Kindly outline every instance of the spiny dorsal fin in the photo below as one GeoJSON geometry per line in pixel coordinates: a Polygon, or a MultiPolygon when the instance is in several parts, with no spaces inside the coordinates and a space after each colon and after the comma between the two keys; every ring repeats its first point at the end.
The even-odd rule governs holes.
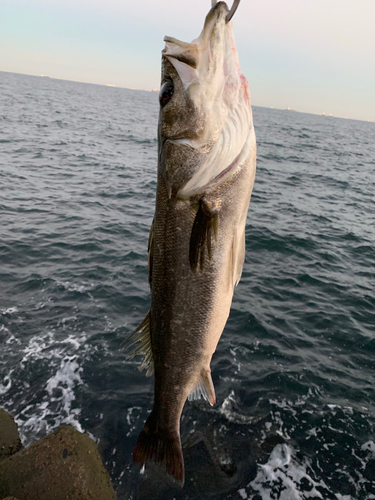
{"type": "Polygon", "coordinates": [[[188,397],[189,401],[199,399],[202,397],[207,400],[212,407],[216,401],[216,397],[214,387],[212,380],[210,371],[203,369],[201,372],[201,376],[198,383],[188,397]]]}
{"type": "Polygon", "coordinates": [[[199,264],[200,269],[203,270],[205,259],[205,252],[206,246],[210,263],[212,258],[212,232],[217,239],[217,227],[218,213],[217,209],[208,205],[204,200],[199,200],[199,207],[194,221],[190,240],[189,257],[190,265],[193,272],[196,272],[199,264]]]}
{"type": "Polygon", "coordinates": [[[153,372],[154,368],[154,364],[152,351],[151,347],[150,326],[150,310],[142,322],[133,332],[130,336],[127,344],[125,345],[124,350],[127,350],[131,347],[138,343],[126,356],[127,359],[131,359],[137,355],[143,355],[143,360],[140,366],[139,365],[139,370],[147,369],[146,376],[151,376],[153,372]]]}

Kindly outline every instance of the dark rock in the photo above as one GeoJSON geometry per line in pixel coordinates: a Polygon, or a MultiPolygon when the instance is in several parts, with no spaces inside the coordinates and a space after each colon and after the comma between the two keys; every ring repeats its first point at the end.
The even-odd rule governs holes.
{"type": "Polygon", "coordinates": [[[0,463],[0,500],[10,495],[22,500],[115,500],[115,494],[108,474],[104,468],[94,441],[87,436],[68,426],[62,426],[54,432],[25,449],[0,463]]]}
{"type": "Polygon", "coordinates": [[[22,447],[16,423],[14,421],[13,417],[6,412],[0,408],[0,461],[1,461],[19,451],[22,447]]]}

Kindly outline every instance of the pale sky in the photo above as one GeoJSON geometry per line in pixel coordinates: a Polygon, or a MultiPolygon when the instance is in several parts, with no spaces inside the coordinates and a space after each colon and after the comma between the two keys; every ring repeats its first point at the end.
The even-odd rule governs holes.
{"type": "MultiPolygon", "coordinates": [[[[375,0],[242,0],[233,20],[234,30],[242,70],[249,81],[252,104],[283,109],[287,107],[300,111],[375,121],[375,0]]],[[[163,36],[169,35],[188,42],[198,36],[211,4],[209,0],[0,0],[0,70],[35,75],[45,74],[56,78],[150,90],[159,87],[161,51],[164,47],[163,36]]]]}

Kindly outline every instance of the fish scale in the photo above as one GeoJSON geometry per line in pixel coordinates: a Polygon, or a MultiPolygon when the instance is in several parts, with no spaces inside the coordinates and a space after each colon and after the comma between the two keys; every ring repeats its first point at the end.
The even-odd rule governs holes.
{"type": "Polygon", "coordinates": [[[184,468],[180,438],[180,419],[186,400],[204,397],[212,406],[217,399],[211,377],[210,362],[228,318],[234,289],[240,278],[245,254],[245,223],[255,175],[256,148],[247,81],[241,73],[235,48],[231,23],[227,21],[229,10],[224,2],[218,2],[208,13],[201,36],[190,44],[166,36],[166,47],[162,53],[162,78],[160,96],[158,177],[155,213],[149,240],[149,280],[151,288],[151,308],[145,319],[132,335],[131,345],[137,344],[129,356],[140,354],[145,357],[140,369],[147,367],[147,374],[154,372],[154,406],[137,441],[132,460],[141,465],[151,461],[159,463],[182,485],[184,481],[184,468]]]}

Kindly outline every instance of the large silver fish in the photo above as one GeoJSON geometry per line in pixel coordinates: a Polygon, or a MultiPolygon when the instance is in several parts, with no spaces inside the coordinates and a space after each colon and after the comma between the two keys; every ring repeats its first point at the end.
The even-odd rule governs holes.
{"type": "Polygon", "coordinates": [[[137,441],[132,461],[142,464],[152,461],[163,464],[168,472],[183,484],[184,468],[180,438],[180,417],[186,400],[204,396],[212,406],[215,402],[215,393],[210,371],[210,362],[229,315],[234,288],[241,276],[245,253],[245,224],[255,175],[256,145],[247,79],[241,73],[230,20],[240,1],[236,0],[230,12],[225,2],[214,3],[206,18],[202,34],[190,44],[171,37],[164,37],[165,47],[162,53],[162,66],[158,136],[158,172],[155,214],[149,237],[149,279],[152,295],[151,309],[142,323],[133,333],[130,345],[136,345],[129,357],[140,354],[144,356],[141,369],[147,368],[147,376],[155,371],[154,406],[137,441]]]}

